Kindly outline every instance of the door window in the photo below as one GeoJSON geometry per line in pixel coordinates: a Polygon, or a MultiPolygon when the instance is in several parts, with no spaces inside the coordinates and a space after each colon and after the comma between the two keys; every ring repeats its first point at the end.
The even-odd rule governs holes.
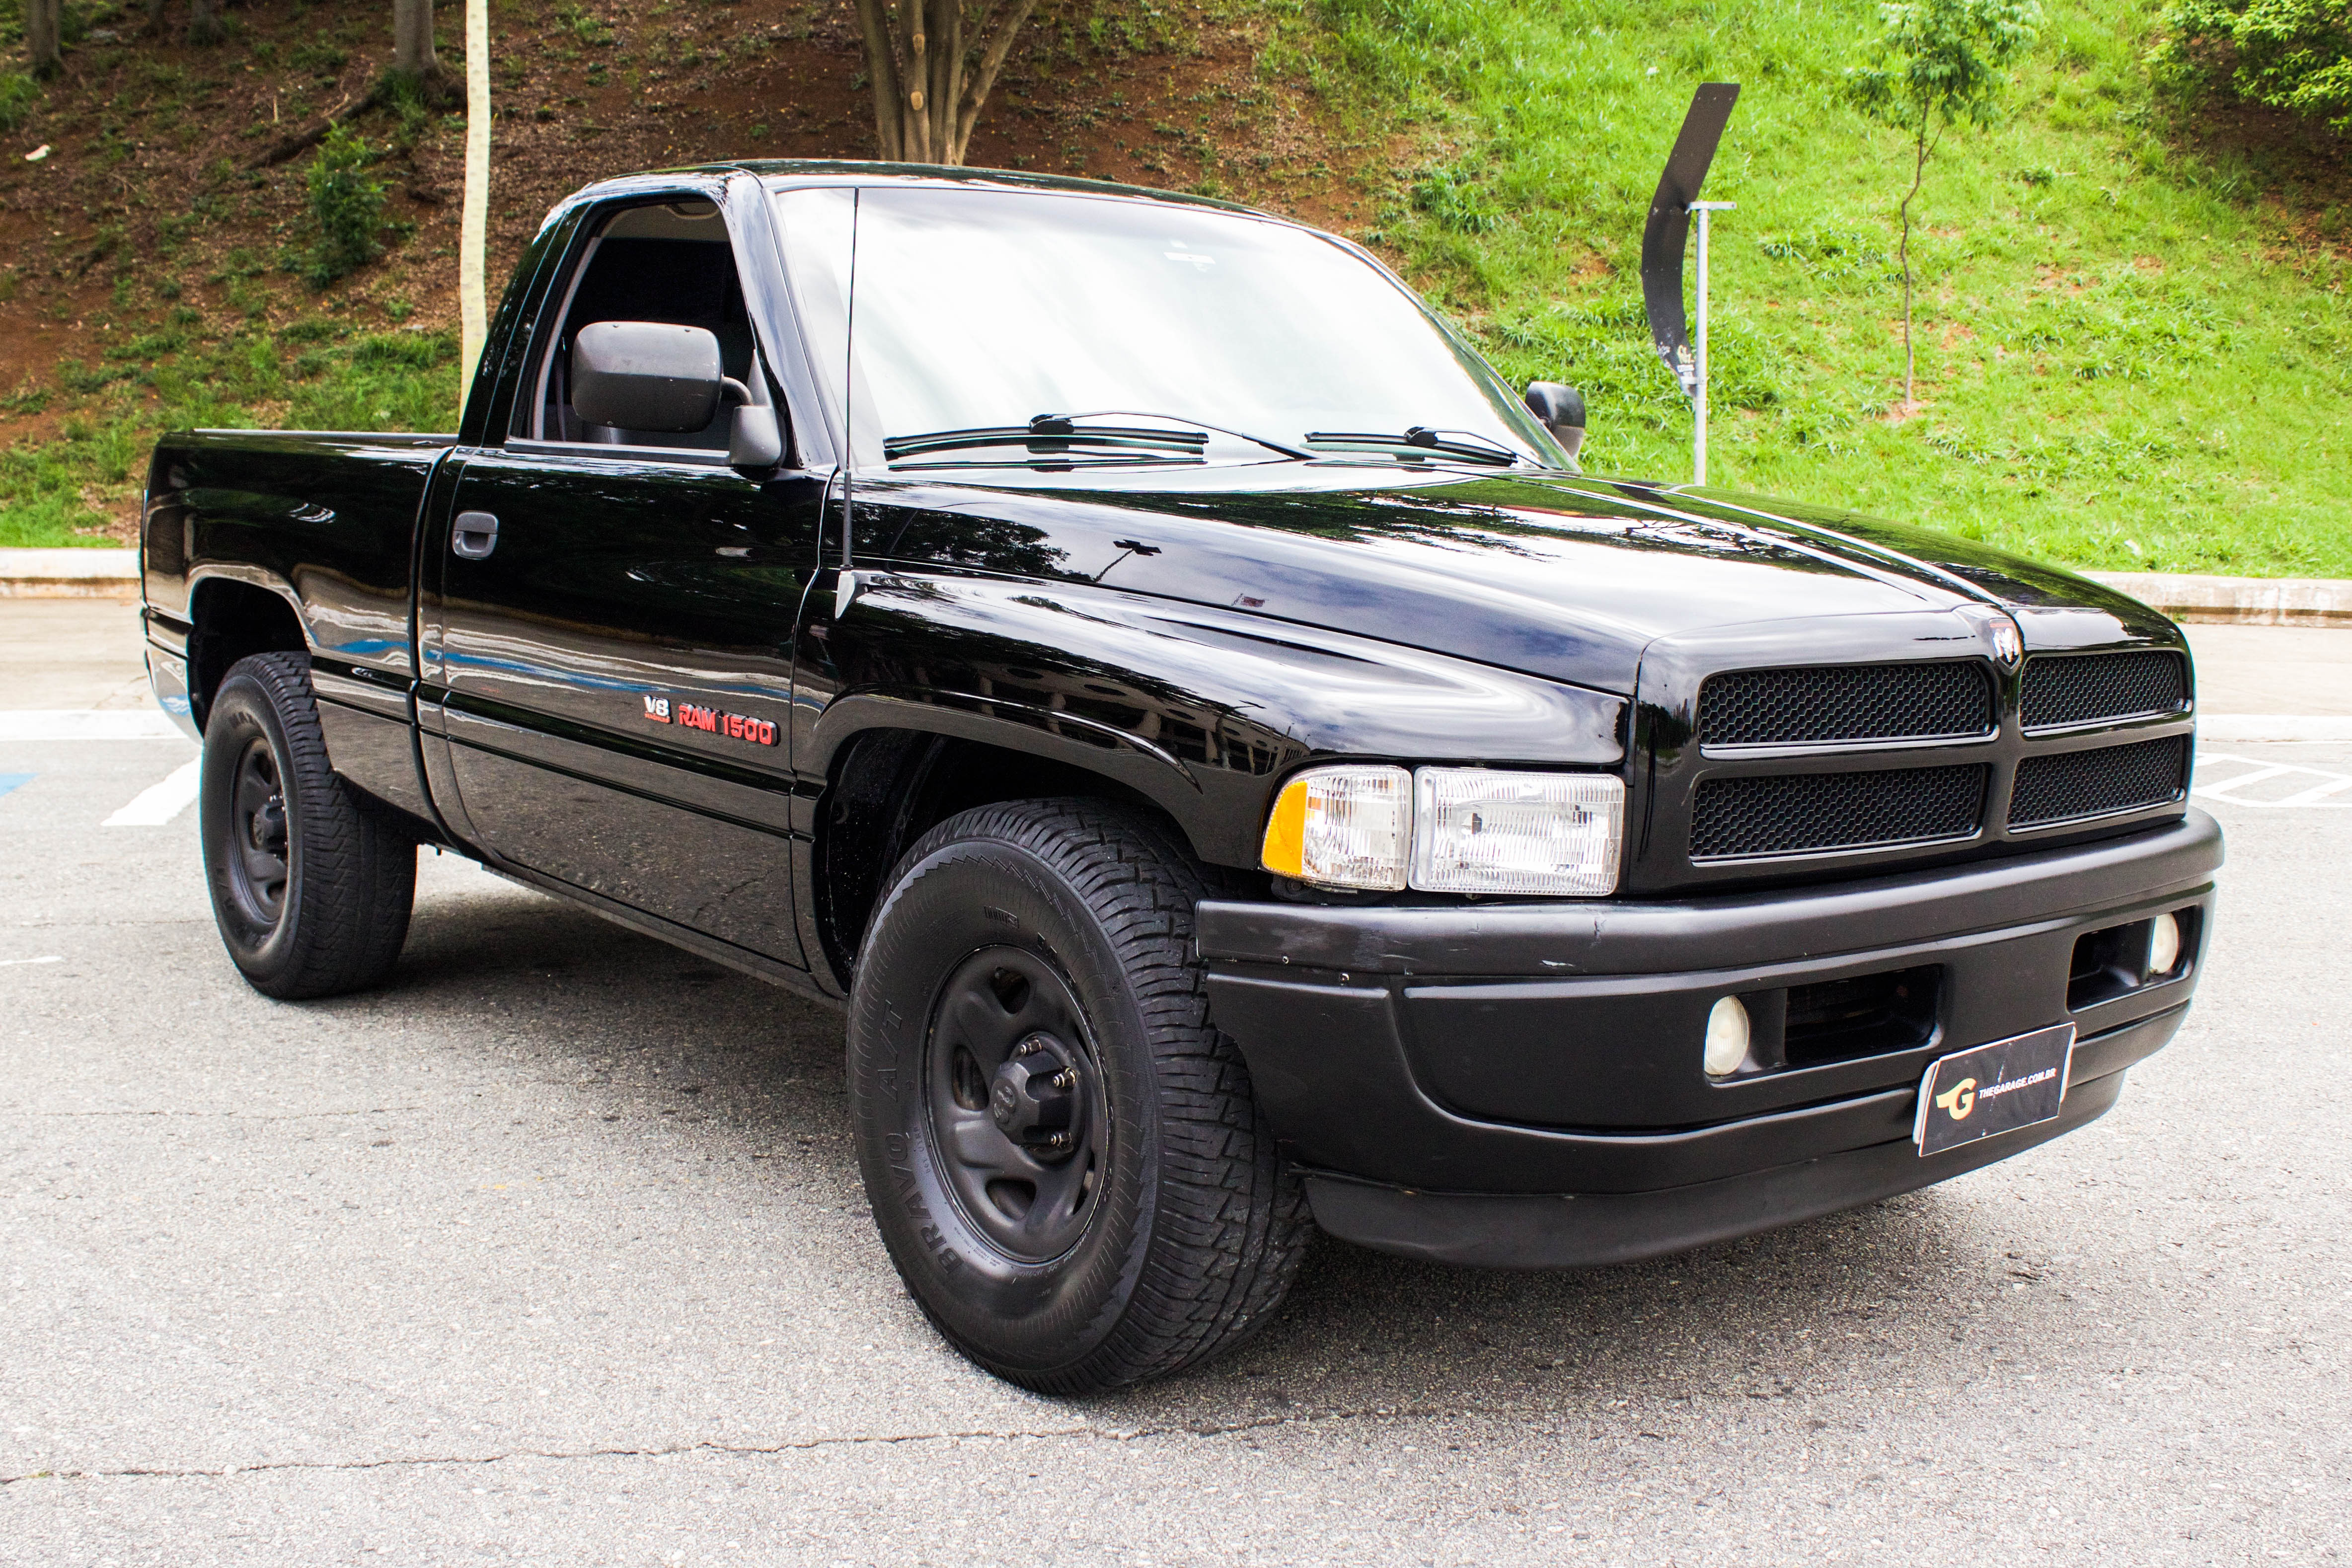
{"type": "Polygon", "coordinates": [[[583,248],[570,277],[559,287],[561,323],[541,350],[532,394],[520,401],[513,435],[547,442],[724,454],[730,444],[733,407],[723,398],[705,428],[691,434],[642,432],[589,423],[572,407],[569,392],[570,352],[576,332],[596,321],[648,321],[702,328],[717,337],[724,374],[747,385],[756,385],[754,338],[725,223],[716,204],[698,198],[626,207],[605,218],[583,248]]]}

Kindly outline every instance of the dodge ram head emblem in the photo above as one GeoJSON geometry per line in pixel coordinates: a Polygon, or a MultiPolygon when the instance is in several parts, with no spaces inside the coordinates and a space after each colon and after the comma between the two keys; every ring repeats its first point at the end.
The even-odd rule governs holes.
{"type": "Polygon", "coordinates": [[[2021,632],[2012,620],[2004,616],[1992,620],[1990,627],[1995,655],[2000,664],[2006,668],[2014,668],[2021,659],[2023,653],[2021,632]]]}
{"type": "Polygon", "coordinates": [[[683,700],[673,703],[669,696],[644,695],[644,719],[653,723],[672,724],[759,746],[772,747],[778,745],[778,728],[772,721],[726,712],[683,700]]]}

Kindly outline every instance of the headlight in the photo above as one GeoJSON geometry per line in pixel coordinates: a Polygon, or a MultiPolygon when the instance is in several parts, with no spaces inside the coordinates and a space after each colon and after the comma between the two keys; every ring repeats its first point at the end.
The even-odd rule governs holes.
{"type": "Polygon", "coordinates": [[[1425,768],[1417,770],[1411,885],[1421,890],[1488,894],[1599,895],[1612,893],[1616,885],[1623,810],[1623,783],[1611,776],[1425,768]]]}
{"type": "Polygon", "coordinates": [[[1616,888],[1623,815],[1623,783],[1607,775],[1424,768],[1411,775],[1393,766],[1346,765],[1308,769],[1291,779],[1277,798],[1265,834],[1262,860],[1267,871],[1329,886],[1498,894],[1605,895],[1616,888]]]}

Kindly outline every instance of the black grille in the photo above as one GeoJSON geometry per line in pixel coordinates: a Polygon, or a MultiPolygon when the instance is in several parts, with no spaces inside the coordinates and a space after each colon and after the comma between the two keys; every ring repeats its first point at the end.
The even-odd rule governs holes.
{"type": "Polygon", "coordinates": [[[2026,758],[2018,767],[2008,818],[2011,827],[2031,827],[2092,818],[2162,804],[2180,798],[2185,789],[2189,758],[2189,739],[2184,736],[2114,747],[2026,758]]]}
{"type": "Polygon", "coordinates": [[[1704,746],[1780,745],[1984,735],[1993,727],[1993,696],[1985,668],[1973,661],[1755,670],[1714,674],[1700,688],[1697,737],[1704,746]]]}
{"type": "Polygon", "coordinates": [[[1690,857],[1699,861],[1804,852],[1959,838],[1977,831],[1980,819],[1988,769],[1979,765],[1877,771],[1710,779],[1701,783],[1694,801],[1690,857]]]}
{"type": "Polygon", "coordinates": [[[1918,1048],[1932,1039],[1937,1014],[1941,967],[1929,966],[1900,971],[1815,983],[1789,989],[1782,1056],[1788,1066],[1800,1067],[1918,1048]]]}
{"type": "Polygon", "coordinates": [[[2037,657],[2026,666],[2022,689],[2022,724],[2028,732],[2179,712],[2188,703],[2187,669],[2180,654],[2171,651],[2143,651],[2115,653],[2037,657]]]}

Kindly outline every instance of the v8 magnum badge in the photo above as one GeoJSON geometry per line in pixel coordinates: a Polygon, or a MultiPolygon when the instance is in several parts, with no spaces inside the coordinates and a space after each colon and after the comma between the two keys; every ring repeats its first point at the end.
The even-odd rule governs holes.
{"type": "Polygon", "coordinates": [[[643,695],[644,717],[647,722],[676,725],[759,746],[772,747],[778,745],[778,729],[772,721],[727,712],[681,700],[675,703],[667,696],[646,694],[643,695]]]}

